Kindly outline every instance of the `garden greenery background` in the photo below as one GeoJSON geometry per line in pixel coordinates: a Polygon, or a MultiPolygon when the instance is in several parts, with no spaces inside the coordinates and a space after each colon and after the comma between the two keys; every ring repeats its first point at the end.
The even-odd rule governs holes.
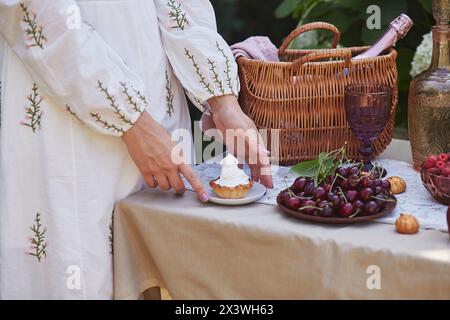
{"type": "MultiPolygon", "coordinates": [[[[402,13],[408,14],[414,22],[414,27],[404,39],[398,42],[396,49],[400,53],[397,61],[399,74],[399,101],[395,134],[396,138],[407,138],[407,100],[410,77],[411,62],[417,47],[422,40],[424,34],[429,32],[434,22],[431,13],[431,0],[211,0],[216,12],[219,31],[229,44],[241,41],[252,35],[267,35],[278,47],[283,40],[297,25],[315,21],[323,21],[331,23],[338,27],[342,33],[341,46],[353,46],[370,45],[384,33],[390,21],[402,13]],[[369,30],[366,26],[366,20],[369,16],[366,11],[370,5],[378,5],[381,9],[381,21],[382,25],[380,30],[369,30]]],[[[328,47],[330,40],[330,35],[325,32],[316,32],[295,43],[299,47],[328,47]]],[[[193,117],[198,118],[198,113],[193,117]]]]}

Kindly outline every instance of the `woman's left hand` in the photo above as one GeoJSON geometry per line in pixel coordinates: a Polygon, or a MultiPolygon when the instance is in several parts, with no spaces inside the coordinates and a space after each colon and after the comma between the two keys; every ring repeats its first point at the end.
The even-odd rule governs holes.
{"type": "Polygon", "coordinates": [[[270,165],[269,153],[264,145],[263,140],[254,123],[241,109],[235,96],[229,95],[211,98],[208,102],[212,110],[212,118],[216,128],[221,132],[223,143],[240,159],[245,159],[251,170],[252,180],[260,182],[269,188],[273,188],[273,184],[270,165]]]}

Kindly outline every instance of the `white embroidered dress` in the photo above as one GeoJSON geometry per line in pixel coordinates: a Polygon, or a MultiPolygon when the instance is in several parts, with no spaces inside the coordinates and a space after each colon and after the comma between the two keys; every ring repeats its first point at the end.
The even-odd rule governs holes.
{"type": "Polygon", "coordinates": [[[169,131],[180,128],[191,129],[184,89],[199,109],[207,110],[206,100],[214,96],[238,93],[237,69],[228,46],[217,33],[213,9],[208,0],[105,0],[101,1],[41,0],[0,0],[0,76],[1,86],[0,169],[0,299],[21,298],[79,299],[112,298],[113,282],[111,248],[111,220],[114,203],[142,187],[140,174],[129,156],[120,136],[131,128],[142,112],[148,112],[169,131]]]}

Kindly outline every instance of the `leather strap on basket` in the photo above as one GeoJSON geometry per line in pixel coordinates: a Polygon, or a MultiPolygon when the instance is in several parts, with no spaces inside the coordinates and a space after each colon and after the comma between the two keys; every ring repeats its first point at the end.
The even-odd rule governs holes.
{"type": "Polygon", "coordinates": [[[329,23],[321,22],[315,22],[303,25],[292,31],[287,37],[279,49],[279,55],[282,55],[288,47],[289,45],[295,38],[304,33],[312,30],[321,29],[331,31],[334,35],[332,44],[332,48],[336,48],[340,40],[341,35],[339,29],[333,25],[329,23]]]}
{"type": "Polygon", "coordinates": [[[292,62],[294,68],[300,68],[303,64],[314,61],[318,60],[334,58],[342,58],[345,62],[345,68],[349,68],[351,62],[352,54],[350,49],[346,48],[340,49],[319,49],[296,60],[292,62]]]}

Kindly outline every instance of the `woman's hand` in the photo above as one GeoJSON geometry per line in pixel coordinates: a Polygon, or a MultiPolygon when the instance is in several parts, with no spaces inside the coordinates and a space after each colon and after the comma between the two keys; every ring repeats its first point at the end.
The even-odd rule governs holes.
{"type": "Polygon", "coordinates": [[[208,102],[212,109],[212,118],[216,127],[222,134],[223,141],[239,159],[245,159],[250,167],[252,175],[252,180],[260,182],[269,188],[273,188],[272,177],[270,167],[269,153],[263,144],[262,138],[252,120],[243,113],[236,98],[231,95],[212,98],[208,102]]]}
{"type": "Polygon", "coordinates": [[[142,174],[147,184],[151,188],[156,188],[157,186],[166,191],[172,188],[179,194],[185,193],[185,187],[180,175],[181,174],[188,180],[196,192],[199,199],[203,202],[208,202],[208,197],[204,187],[186,160],[180,154],[181,149],[171,138],[167,131],[160,125],[146,112],[144,112],[133,127],[123,135],[123,139],[133,160],[142,174]]]}

